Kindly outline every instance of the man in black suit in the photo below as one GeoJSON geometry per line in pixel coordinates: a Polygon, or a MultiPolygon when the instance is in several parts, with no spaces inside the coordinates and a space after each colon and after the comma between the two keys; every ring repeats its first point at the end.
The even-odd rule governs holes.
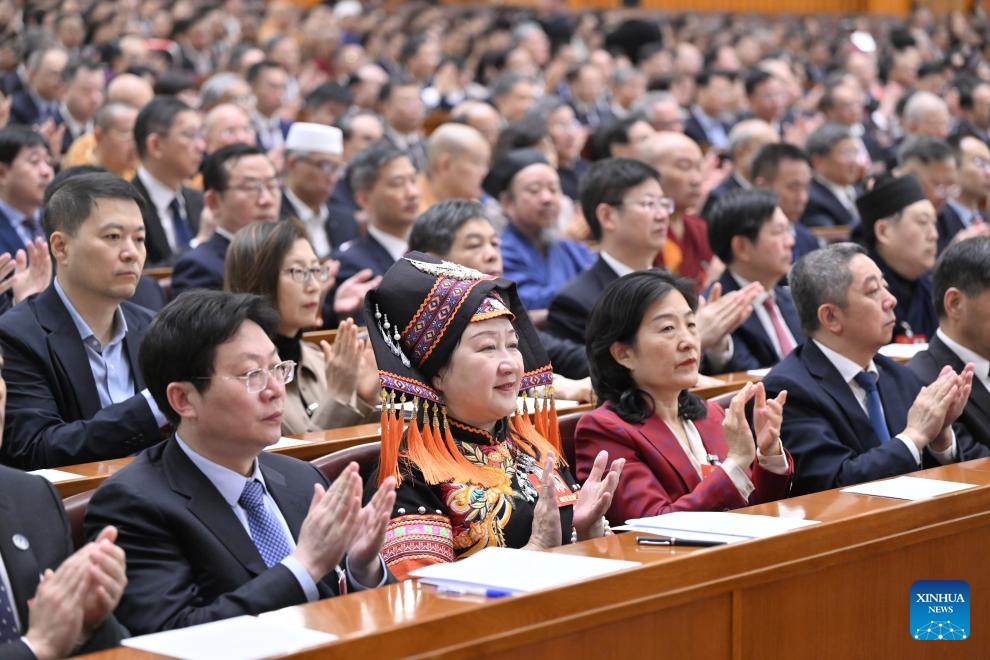
{"type": "Polygon", "coordinates": [[[858,221],[855,200],[858,194],[855,186],[863,176],[862,164],[858,162],[859,148],[848,127],[840,124],[826,123],[807,136],[806,150],[814,172],[814,177],[811,183],[808,201],[800,222],[808,227],[843,225],[851,225],[858,221]]]}
{"type": "Polygon", "coordinates": [[[732,171],[720,184],[710,191],[700,214],[705,220],[709,220],[712,209],[721,197],[735,190],[748,189],[753,186],[752,166],[754,157],[762,147],[769,144],[778,143],[780,138],[776,131],[767,123],[758,119],[746,119],[736,124],[729,133],[727,151],[733,165],[732,171]]]}
{"type": "Polygon", "coordinates": [[[361,509],[361,478],[354,462],[331,484],[309,463],[263,450],[280,439],[285,384],[293,379],[294,362],[281,362],[272,340],[279,320],[274,310],[259,296],[200,290],[181,295],[156,317],[141,348],[141,363],[156,401],[165,410],[176,431],[170,439],[145,452],[99,487],[86,510],[85,531],[90,537],[107,524],[119,528],[118,542],[127,554],[127,587],[115,614],[132,632],[140,634],[188,626],[242,615],[252,615],[354,590],[382,585],[391,578],[379,554],[395,497],[395,479],[385,479],[368,505],[361,509]]]}
{"type": "MultiPolygon", "coordinates": [[[[58,494],[48,480],[0,465],[0,612],[8,612],[0,617],[0,657],[13,660],[42,660],[98,651],[117,645],[126,632],[111,615],[126,585],[124,551],[115,544],[116,528],[101,529],[95,542],[74,552],[67,518],[58,494]]],[[[5,406],[6,386],[0,377],[0,410],[5,406]]]]}
{"type": "Polygon", "coordinates": [[[990,455],[986,446],[975,444],[963,428],[951,426],[964,410],[972,386],[973,368],[968,365],[960,375],[946,368],[928,388],[908,369],[876,352],[889,341],[894,322],[894,297],[885,289],[882,272],[860,246],[842,242],[805,255],[794,267],[789,278],[802,329],[809,339],[773,368],[763,381],[769,397],[787,391],[780,438],[795,460],[792,494],[803,494],[911,472],[926,467],[990,455]]]}
{"type": "Polygon", "coordinates": [[[765,145],[756,155],[752,162],[752,174],[755,187],[769,189],[777,195],[780,208],[788,219],[794,240],[793,261],[808,253],[821,247],[819,240],[806,225],[801,224],[800,220],[808,201],[812,174],[810,162],[802,149],[786,141],[765,145]]]}
{"type": "MultiPolygon", "coordinates": [[[[920,184],[925,196],[932,204],[937,214],[937,249],[940,253],[951,241],[957,233],[968,226],[958,212],[965,211],[959,204],[952,208],[948,203],[954,190],[957,190],[960,150],[954,148],[945,140],[932,136],[919,134],[906,137],[897,148],[898,174],[909,174],[914,176],[920,184]]],[[[972,220],[971,211],[966,214],[966,220],[972,220]]],[[[980,206],[978,200],[974,206],[980,206]]]]}
{"type": "MultiPolygon", "coordinates": [[[[582,182],[581,204],[594,238],[600,241],[601,252],[592,266],[568,282],[551,301],[548,309],[547,330],[557,336],[583,345],[588,317],[605,287],[620,276],[639,270],[653,267],[654,260],[664,244],[673,202],[663,194],[659,172],[639,160],[611,158],[593,163],[582,182]]],[[[712,302],[701,309],[697,317],[702,346],[706,352],[706,371],[720,371],[732,354],[731,332],[748,316],[753,298],[759,293],[759,284],[754,284],[730,295],[712,297],[712,302]]]]}
{"type": "Polygon", "coordinates": [[[41,225],[41,210],[45,189],[53,177],[48,141],[36,130],[20,125],[0,129],[0,253],[6,252],[12,255],[35,239],[43,238],[44,234],[41,225]]]}
{"type": "Polygon", "coordinates": [[[208,157],[203,168],[203,182],[205,193],[205,202],[212,212],[216,226],[213,235],[206,241],[178,257],[173,268],[172,281],[172,293],[176,296],[188,289],[197,288],[223,289],[225,254],[237,231],[254,221],[272,221],[276,219],[276,207],[279,197],[279,184],[275,168],[266,154],[254,145],[236,143],[220,148],[208,157]]]}
{"type": "Polygon", "coordinates": [[[731,192],[717,202],[709,220],[709,240],[714,252],[727,266],[719,281],[725,293],[741,289],[754,282],[762,284],[762,291],[752,302],[753,312],[745,322],[733,331],[734,354],[726,370],[739,371],[771,367],[785,357],[804,339],[789,288],[780,284],[790,270],[794,242],[788,219],[779,207],[776,195],[770,191],[756,189],[731,192]]]}
{"type": "Polygon", "coordinates": [[[956,134],[949,138],[948,142],[955,152],[958,194],[949,197],[938,215],[938,249],[940,253],[953,241],[990,233],[990,226],[987,222],[981,207],[990,194],[990,147],[972,134],[956,134]]]}
{"type": "Polygon", "coordinates": [[[98,61],[84,59],[71,61],[64,69],[62,75],[65,88],[62,102],[59,107],[56,123],[64,126],[61,154],[67,153],[72,143],[82,135],[93,131],[95,114],[104,103],[106,79],[102,66],[98,61]]]}
{"type": "Polygon", "coordinates": [[[58,111],[64,89],[62,74],[68,62],[68,53],[60,46],[47,46],[33,51],[28,57],[27,68],[27,84],[24,89],[13,94],[11,100],[9,124],[19,124],[27,126],[34,126],[50,120],[56,123],[58,116],[58,111]]]}
{"type": "Polygon", "coordinates": [[[971,135],[990,146],[990,85],[985,81],[973,76],[959,76],[954,84],[958,94],[959,116],[953,133],[961,135],[971,135]]]}
{"type": "Polygon", "coordinates": [[[977,442],[990,446],[990,267],[990,237],[983,236],[968,239],[952,245],[940,257],[932,274],[935,305],[940,324],[935,336],[930,341],[926,350],[914,356],[907,365],[925,384],[934,381],[945,366],[960,371],[968,364],[974,365],[974,378],[970,398],[959,420],[977,442]]]}
{"type": "Polygon", "coordinates": [[[11,388],[6,410],[7,440],[0,455],[4,463],[28,470],[127,456],[161,440],[165,419],[146,390],[137,362],[138,347],[152,314],[126,300],[134,294],[144,261],[144,228],[139,209],[140,198],[132,186],[108,172],[71,176],[52,195],[46,208],[45,221],[51,252],[57,264],[57,277],[49,288],[0,316],[0,342],[6,362],[2,374],[11,388]]]}
{"type": "Polygon", "coordinates": [[[132,182],[144,200],[142,209],[146,230],[147,260],[149,265],[164,265],[172,263],[175,257],[188,249],[198,230],[200,217],[204,203],[202,193],[182,184],[199,171],[205,149],[205,142],[200,114],[176,97],[155,97],[139,112],[134,129],[135,143],[141,164],[132,182]]]}
{"type": "Polygon", "coordinates": [[[715,69],[705,69],[695,77],[696,89],[696,103],[689,108],[688,117],[684,124],[684,133],[695,141],[703,149],[711,148],[716,152],[725,152],[729,143],[728,133],[731,127],[725,120],[726,115],[731,112],[734,105],[735,87],[735,76],[733,72],[715,69]]]}
{"type": "MultiPolygon", "coordinates": [[[[353,240],[333,256],[341,263],[336,281],[343,282],[357,275],[367,289],[377,287],[377,280],[396,261],[407,252],[408,234],[419,212],[419,191],[416,171],[407,153],[384,139],[357,154],[349,164],[349,177],[357,202],[367,215],[367,234],[353,240]]],[[[339,287],[328,297],[324,312],[324,325],[335,325],[331,320],[355,315],[363,306],[363,297],[348,296],[346,300],[339,295],[339,287]]]]}

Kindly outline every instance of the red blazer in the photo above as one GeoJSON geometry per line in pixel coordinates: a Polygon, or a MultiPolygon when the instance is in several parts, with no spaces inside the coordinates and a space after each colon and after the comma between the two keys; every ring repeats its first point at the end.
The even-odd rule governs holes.
{"type": "MultiPolygon", "coordinates": [[[[581,483],[587,478],[596,456],[603,449],[608,452],[610,460],[625,458],[626,462],[608,514],[609,522],[614,525],[624,524],[626,520],[684,510],[693,511],[726,510],[787,497],[794,462],[788,454],[788,471],[786,475],[778,475],[763,469],[756,460],[748,473],[755,487],[749,501],[745,501],[725,471],[719,466],[702,480],[676,437],[655,414],[640,424],[630,424],[621,419],[606,403],[582,417],[577,426],[575,442],[577,475],[581,483]]],[[[708,413],[705,419],[694,422],[707,451],[725,459],[728,453],[722,426],[724,411],[718,404],[708,403],[708,413]]]]}

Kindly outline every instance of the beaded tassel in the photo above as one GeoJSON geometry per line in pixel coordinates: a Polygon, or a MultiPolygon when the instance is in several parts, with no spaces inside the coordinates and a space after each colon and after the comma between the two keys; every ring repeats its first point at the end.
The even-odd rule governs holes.
{"type": "Polygon", "coordinates": [[[383,388],[381,393],[382,409],[380,418],[381,430],[381,454],[378,481],[379,486],[388,476],[396,477],[397,484],[402,481],[398,468],[398,456],[402,433],[401,426],[397,423],[392,410],[394,395],[390,396],[387,390],[383,388]]]}

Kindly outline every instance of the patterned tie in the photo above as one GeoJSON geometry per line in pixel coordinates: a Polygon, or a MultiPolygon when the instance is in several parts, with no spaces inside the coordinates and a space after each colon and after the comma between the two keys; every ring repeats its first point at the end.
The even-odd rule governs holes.
{"type": "Polygon", "coordinates": [[[768,314],[774,329],[779,344],[781,360],[787,356],[794,348],[794,344],[784,325],[773,298],[767,296],[762,303],[768,314]]]}
{"type": "Polygon", "coordinates": [[[13,609],[14,604],[10,594],[4,584],[4,580],[0,580],[0,645],[13,640],[19,639],[21,635],[16,622],[13,609]]]}
{"type": "Polygon", "coordinates": [[[293,551],[282,527],[277,519],[267,508],[264,501],[265,490],[263,485],[256,479],[252,479],[245,484],[243,491],[238,501],[239,505],[246,511],[251,537],[266,565],[270,567],[282,560],[293,551]]]}
{"type": "Polygon", "coordinates": [[[28,233],[32,240],[43,235],[41,227],[37,217],[33,214],[25,217],[21,224],[28,233]]]}
{"type": "Polygon", "coordinates": [[[862,371],[854,377],[855,382],[867,393],[867,410],[870,421],[875,433],[881,444],[889,441],[890,437],[881,402],[875,378],[872,374],[862,371]]]}
{"type": "Polygon", "coordinates": [[[193,237],[186,221],[182,214],[180,204],[176,196],[169,205],[172,217],[174,230],[174,234],[177,252],[185,251],[188,248],[193,237]]]}

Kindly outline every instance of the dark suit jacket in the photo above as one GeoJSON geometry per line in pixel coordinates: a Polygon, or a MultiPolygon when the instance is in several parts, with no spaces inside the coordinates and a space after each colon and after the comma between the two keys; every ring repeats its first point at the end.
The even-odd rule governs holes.
{"type": "MultiPolygon", "coordinates": [[[[754,312],[732,334],[734,350],[732,359],[724,371],[730,372],[771,367],[781,360],[774,349],[771,340],[757,316],[754,312]]],[[[796,346],[805,340],[800,328],[800,321],[789,288],[779,285],[774,288],[774,294],[782,319],[793,336],[796,346]]],[[[738,284],[727,269],[719,279],[723,294],[739,289],[738,284]]]]}
{"type": "MultiPolygon", "coordinates": [[[[279,127],[283,140],[287,137],[287,133],[293,122],[290,120],[279,118],[279,127]]],[[[256,145],[267,152],[274,148],[274,145],[268,144],[264,144],[262,140],[262,132],[257,130],[256,131],[256,145]]]]}
{"type": "Polygon", "coordinates": [[[165,292],[155,279],[143,274],[139,281],[134,294],[130,299],[130,302],[154,312],[160,310],[167,302],[165,292]]]}
{"type": "Polygon", "coordinates": [[[178,256],[173,267],[172,280],[172,295],[177,296],[184,291],[195,288],[216,289],[222,289],[224,281],[225,256],[231,240],[215,232],[208,240],[194,248],[178,256]]]}
{"type": "Polygon", "coordinates": [[[358,237],[362,233],[355,216],[359,209],[353,193],[347,182],[346,173],[340,176],[327,204],[330,211],[331,239],[335,242],[340,237],[340,243],[334,242],[334,249],[339,249],[341,245],[358,237]]]}
{"type": "Polygon", "coordinates": [[[810,185],[808,202],[800,221],[803,224],[810,227],[823,226],[848,225],[854,221],[854,215],[834,196],[832,192],[816,179],[813,179],[810,185]]]}
{"type": "MultiPolygon", "coordinates": [[[[688,111],[688,116],[684,124],[684,133],[698,144],[702,149],[706,149],[711,143],[708,135],[702,124],[697,117],[692,106],[688,111]]],[[[724,128],[727,136],[731,126],[722,122],[724,128]]]]}
{"type": "MultiPolygon", "coordinates": [[[[752,466],[739,466],[748,472],[755,488],[748,501],[744,500],[725,470],[718,467],[704,478],[700,477],[674,434],[655,414],[639,424],[629,424],[605,404],[582,417],[576,429],[576,475],[580,482],[587,478],[598,452],[606,450],[611,461],[625,457],[626,463],[623,472],[623,488],[616,490],[608,515],[611,524],[624,524],[627,519],[652,516],[677,511],[717,511],[786,498],[793,465],[790,460],[788,474],[778,475],[763,469],[756,460],[752,466]]],[[[708,416],[694,422],[707,451],[724,460],[729,452],[722,427],[725,412],[719,405],[708,402],[708,416]]]]}
{"type": "MultiPolygon", "coordinates": [[[[22,634],[26,632],[29,620],[28,601],[34,597],[39,583],[39,577],[47,568],[54,570],[74,552],[68,522],[58,494],[47,480],[0,465],[0,552],[12,587],[12,598],[20,620],[22,634]],[[23,550],[16,547],[12,540],[15,535],[20,535],[27,539],[29,546],[23,550]]],[[[116,646],[128,633],[111,615],[76,652],[88,653],[116,646]]],[[[34,660],[35,656],[20,640],[0,644],[0,658],[34,660]]]]}
{"type": "MultiPolygon", "coordinates": [[[[966,364],[935,334],[929,341],[927,349],[915,355],[907,365],[923,383],[928,384],[934,381],[943,367],[949,365],[957,372],[962,370],[966,364]]],[[[978,378],[974,378],[970,397],[958,423],[965,427],[974,440],[990,447],[990,392],[978,378]]]]}
{"type": "Polygon", "coordinates": [[[795,232],[795,241],[793,251],[793,261],[797,261],[800,257],[821,247],[819,240],[808,227],[799,222],[793,225],[795,232]]]}
{"type": "Polygon", "coordinates": [[[102,408],[85,349],[68,311],[52,286],[22,302],[0,317],[0,345],[5,362],[2,372],[7,384],[6,424],[1,455],[3,463],[24,469],[45,468],[127,456],[161,440],[162,436],[149,405],[140,392],[145,386],[138,365],[138,348],[151,318],[150,312],[127,301],[120,305],[128,326],[124,348],[134,379],[136,395],[125,401],[102,408]]]}
{"type": "Polygon", "coordinates": [[[587,323],[592,309],[605,287],[619,277],[613,269],[599,256],[589,268],[572,279],[552,299],[548,308],[547,329],[556,336],[584,344],[587,323]]]}
{"type": "MultiPolygon", "coordinates": [[[[112,524],[119,529],[118,544],[126,551],[128,584],[115,614],[135,635],[184,627],[247,614],[256,614],[305,602],[305,595],[295,576],[282,564],[267,568],[252,540],[219,492],[172,438],[149,449],[99,487],[88,506],[85,521],[86,538],[93,538],[105,525],[112,524]]],[[[295,540],[309,508],[314,484],[327,485],[326,479],[313,465],[287,456],[263,452],[258,457],[267,486],[295,540]]],[[[332,570],[329,578],[316,583],[321,597],[336,595],[338,589],[336,575],[332,570]]]]}
{"type": "Polygon", "coordinates": [[[960,216],[950,204],[946,203],[937,216],[937,223],[938,237],[937,248],[939,255],[948,246],[954,236],[960,231],[966,228],[960,216]]]}
{"type": "MultiPolygon", "coordinates": [[[[340,262],[340,267],[336,279],[337,285],[365,269],[370,269],[375,276],[382,275],[394,264],[394,260],[387,250],[368,233],[350,242],[343,250],[335,252],[332,257],[340,262]]],[[[324,303],[323,312],[324,328],[335,328],[337,324],[337,319],[333,309],[333,302],[336,292],[336,287],[327,297],[324,303]]],[[[363,325],[364,321],[363,314],[359,314],[354,320],[363,325]]]]}
{"type": "MultiPolygon", "coordinates": [[[[792,494],[804,494],[912,472],[919,469],[909,449],[894,436],[906,427],[907,414],[923,384],[909,369],[879,354],[873,358],[880,374],[878,387],[891,439],[882,445],[875,433],[867,415],[842,377],[817,345],[809,340],[774,367],[763,381],[768,397],[775,397],[782,389],[788,391],[781,432],[783,444],[794,458],[795,466],[792,494]]],[[[990,455],[987,446],[976,445],[962,427],[957,425],[955,429],[960,461],[990,455]]],[[[938,465],[926,449],[922,454],[924,468],[938,465]]]]}
{"type": "MultiPolygon", "coordinates": [[[[345,243],[359,236],[359,229],[352,210],[350,214],[337,212],[331,205],[332,198],[327,203],[329,214],[324,227],[328,241],[332,249],[337,250],[345,243]]],[[[296,210],[287,197],[283,194],[280,205],[279,218],[298,217],[296,210]]]]}
{"type": "MultiPolygon", "coordinates": [[[[169,265],[176,259],[172,249],[168,242],[163,226],[146,187],[136,175],[131,181],[144,200],[141,210],[146,230],[146,242],[147,254],[146,267],[161,265],[169,265]]],[[[199,191],[183,186],[181,190],[191,233],[195,235],[198,230],[200,218],[204,205],[203,193],[199,191]]]]}
{"type": "Polygon", "coordinates": [[[716,203],[720,198],[733,191],[742,189],[742,185],[739,182],[736,177],[729,174],[720,184],[710,191],[702,209],[700,215],[707,222],[716,203]]]}
{"type": "Polygon", "coordinates": [[[42,122],[42,110],[27,89],[24,89],[15,93],[11,97],[10,113],[8,125],[19,124],[30,127],[42,122]]]}
{"type": "Polygon", "coordinates": [[[24,249],[24,243],[20,235],[15,228],[10,219],[4,211],[0,210],[0,254],[5,253],[9,253],[12,257],[16,255],[17,250],[24,249]]]}

